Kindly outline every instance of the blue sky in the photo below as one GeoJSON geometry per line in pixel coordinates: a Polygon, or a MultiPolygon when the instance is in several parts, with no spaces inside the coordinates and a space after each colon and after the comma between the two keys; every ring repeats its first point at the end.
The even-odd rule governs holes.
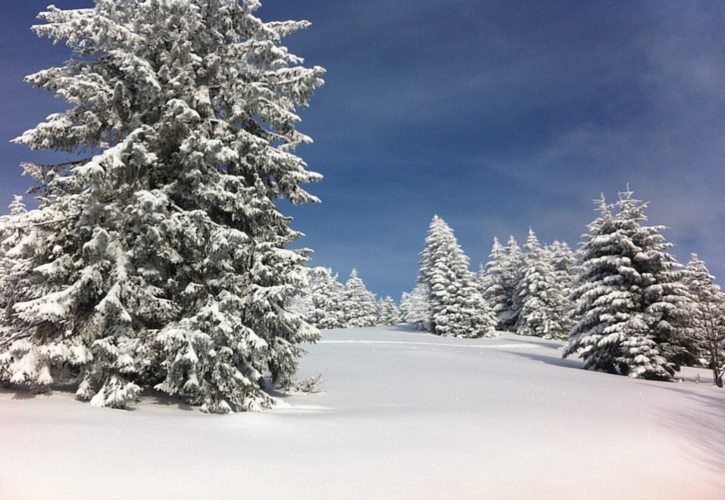
{"type": "MultiPolygon", "coordinates": [[[[344,279],[354,265],[373,292],[396,297],[414,285],[418,256],[431,217],[438,213],[452,226],[475,267],[488,256],[492,236],[524,238],[530,225],[544,242],[559,239],[574,245],[594,214],[591,200],[603,192],[612,200],[628,181],[640,198],[650,201],[650,221],[671,227],[667,232],[681,261],[697,251],[717,276],[725,277],[725,165],[725,3],[719,1],[583,2],[579,1],[495,2],[476,0],[267,0],[258,14],[265,20],[308,18],[314,26],[286,40],[292,51],[327,69],[326,84],[303,114],[302,131],[312,136],[316,143],[298,150],[312,169],[325,174],[325,181],[308,188],[323,200],[321,205],[286,209],[296,218],[294,226],[307,234],[303,244],[315,250],[314,264],[334,267],[344,279]]],[[[68,52],[32,35],[28,28],[49,0],[12,0],[0,20],[0,162],[1,166],[0,201],[4,206],[28,185],[17,164],[22,161],[40,161],[49,157],[7,142],[63,106],[62,102],[21,82],[24,75],[63,62],[68,52]]],[[[85,0],[55,0],[59,8],[91,5],[85,0]]]]}

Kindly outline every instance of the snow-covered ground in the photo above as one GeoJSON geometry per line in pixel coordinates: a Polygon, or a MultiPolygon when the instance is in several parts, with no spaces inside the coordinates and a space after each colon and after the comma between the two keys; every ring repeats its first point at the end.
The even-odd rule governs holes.
{"type": "Polygon", "coordinates": [[[36,398],[0,391],[0,498],[102,499],[107,498],[528,498],[725,499],[725,392],[711,387],[707,372],[701,370],[702,384],[645,382],[578,369],[578,361],[560,359],[559,343],[505,334],[494,340],[449,339],[393,327],[328,331],[303,361],[301,377],[323,373],[323,393],[286,397],[276,409],[268,413],[209,416],[175,403],[147,397],[131,411],[100,409],[74,401],[66,392],[36,398]]]}

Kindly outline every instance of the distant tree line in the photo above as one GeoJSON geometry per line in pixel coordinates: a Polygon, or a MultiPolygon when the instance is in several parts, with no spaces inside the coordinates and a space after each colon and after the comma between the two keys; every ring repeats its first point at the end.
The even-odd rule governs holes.
{"type": "Polygon", "coordinates": [[[306,275],[307,285],[290,304],[291,311],[298,313],[308,323],[320,329],[327,329],[394,325],[402,322],[398,308],[391,296],[379,299],[368,289],[356,269],[352,270],[344,285],[338,281],[338,277],[331,269],[322,267],[308,268],[306,275]]]}

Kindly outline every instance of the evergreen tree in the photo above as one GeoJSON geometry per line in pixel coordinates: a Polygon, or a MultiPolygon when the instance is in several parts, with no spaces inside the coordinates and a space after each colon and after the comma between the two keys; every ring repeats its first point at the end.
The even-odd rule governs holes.
{"type": "Polygon", "coordinates": [[[337,274],[333,275],[332,270],[324,267],[317,267],[312,269],[310,284],[311,310],[308,317],[310,323],[321,329],[326,329],[341,328],[345,326],[345,317],[343,304],[344,294],[344,287],[337,279],[337,274]]]}
{"type": "Polygon", "coordinates": [[[554,270],[555,279],[561,300],[558,313],[566,325],[565,332],[560,338],[566,338],[574,323],[571,314],[573,304],[571,299],[578,277],[579,269],[578,265],[577,254],[571,249],[567,243],[556,240],[544,250],[554,270]]]}
{"type": "Polygon", "coordinates": [[[400,313],[394,301],[390,296],[387,296],[379,305],[380,317],[379,315],[378,324],[383,325],[396,325],[401,322],[400,313]]]}
{"type": "Polygon", "coordinates": [[[7,214],[11,217],[20,217],[27,213],[27,209],[23,200],[23,196],[19,195],[14,195],[13,200],[10,204],[8,208],[9,208],[9,214],[7,214]]]}
{"type": "Polygon", "coordinates": [[[666,226],[651,226],[644,224],[647,220],[645,212],[647,204],[633,198],[632,191],[621,192],[617,206],[619,211],[617,219],[621,221],[623,230],[631,234],[632,242],[636,247],[632,262],[639,275],[642,289],[642,303],[643,319],[646,323],[649,334],[657,345],[658,351],[667,362],[665,368],[671,376],[682,364],[696,364],[697,346],[693,339],[691,323],[695,314],[696,306],[689,293],[682,267],[668,251],[672,246],[662,234],[666,226]]]}
{"type": "Polygon", "coordinates": [[[541,247],[534,231],[530,229],[528,238],[525,246],[527,251],[524,263],[524,270],[517,294],[521,307],[515,331],[520,335],[538,336],[549,339],[565,338],[569,328],[569,322],[567,316],[567,304],[562,294],[555,271],[550,259],[550,254],[541,247]]]}
{"type": "Polygon", "coordinates": [[[315,325],[311,322],[310,318],[313,308],[312,304],[311,287],[313,269],[305,267],[302,272],[301,287],[297,289],[295,295],[292,296],[285,305],[285,310],[293,314],[297,315],[310,325],[315,325]]]}
{"type": "Polygon", "coordinates": [[[518,322],[521,309],[521,305],[520,298],[517,292],[519,290],[525,263],[525,256],[514,237],[510,236],[506,248],[502,266],[503,277],[502,286],[510,305],[507,311],[501,313],[499,325],[499,329],[515,333],[518,322]]]}
{"type": "Polygon", "coordinates": [[[407,318],[409,313],[409,308],[411,300],[411,296],[412,292],[402,292],[400,301],[399,312],[401,317],[401,321],[408,322],[407,318]]]}
{"type": "Polygon", "coordinates": [[[578,271],[576,261],[576,256],[567,243],[555,241],[545,249],[548,254],[556,276],[556,280],[563,297],[568,298],[572,294],[574,285],[577,279],[577,275],[578,271]]]}
{"type": "Polygon", "coordinates": [[[376,298],[376,304],[377,316],[374,323],[374,326],[380,326],[384,325],[383,320],[384,322],[384,313],[383,309],[384,305],[384,298],[376,298]]]}
{"type": "Polygon", "coordinates": [[[693,254],[687,266],[687,282],[690,293],[695,297],[697,306],[693,323],[695,338],[699,344],[701,354],[706,360],[707,366],[712,370],[714,383],[718,387],[723,388],[723,376],[725,372],[725,294],[715,282],[715,278],[709,272],[705,264],[697,255],[693,254]]]}
{"type": "Polygon", "coordinates": [[[367,327],[376,325],[378,317],[378,306],[374,294],[368,290],[363,281],[358,274],[354,268],[345,284],[343,304],[345,322],[347,327],[367,327]]]}
{"type": "Polygon", "coordinates": [[[15,196],[9,207],[10,213],[0,218],[0,350],[11,343],[15,337],[13,330],[9,328],[13,304],[19,300],[18,292],[23,290],[18,288],[18,280],[29,271],[30,261],[25,256],[25,250],[30,242],[27,239],[31,222],[31,215],[27,212],[22,196],[15,196]]]}
{"type": "MultiPolygon", "coordinates": [[[[421,253],[421,260],[419,264],[419,269],[417,283],[429,285],[434,277],[436,264],[441,255],[445,253],[445,248],[441,248],[445,246],[444,234],[445,230],[443,225],[447,226],[442,219],[435,215],[429,227],[429,232],[425,240],[424,250],[421,253]]],[[[430,286],[428,286],[428,293],[431,294],[430,286]]]]}
{"type": "Polygon", "coordinates": [[[495,316],[484,300],[474,274],[469,269],[469,260],[462,250],[449,226],[436,215],[431,223],[422,256],[418,282],[428,287],[428,301],[430,308],[430,324],[432,332],[438,335],[472,337],[493,336],[495,332],[495,316]]]}
{"type": "Polygon", "coordinates": [[[662,226],[644,226],[646,204],[634,199],[630,191],[621,193],[614,213],[603,197],[599,203],[600,216],[589,226],[590,231],[584,238],[581,248],[582,261],[580,278],[573,295],[575,303],[573,316],[577,321],[571,332],[565,355],[579,353],[586,368],[625,374],[639,378],[670,379],[677,367],[678,361],[690,353],[688,326],[691,302],[687,291],[683,288],[681,275],[676,272],[676,260],[665,251],[669,246],[661,235],[662,226]]]}
{"type": "Polygon", "coordinates": [[[304,203],[315,201],[300,185],[319,180],[293,152],[296,146],[311,140],[296,130],[298,108],[306,106],[315,88],[322,84],[322,68],[307,68],[280,43],[284,36],[307,26],[306,22],[263,22],[254,15],[260,1],[210,0],[97,0],[94,8],[66,10],[51,7],[39,17],[48,23],[33,28],[36,33],[69,44],[76,56],[63,66],[42,71],[26,78],[34,86],[52,91],[70,102],[69,110],[55,114],[14,141],[32,148],[77,152],[97,151],[96,156],[50,165],[24,165],[25,172],[36,179],[39,204],[23,255],[33,263],[17,282],[22,300],[11,299],[12,316],[3,325],[17,336],[4,353],[11,381],[45,387],[53,383],[78,382],[77,397],[100,406],[124,407],[145,384],[184,397],[205,411],[221,413],[267,407],[271,402],[265,391],[265,372],[279,385],[287,383],[295,370],[301,342],[316,340],[318,332],[284,307],[301,286],[306,251],[287,249],[301,234],[289,228],[290,219],[278,211],[276,200],[304,203]]]}
{"type": "Polygon", "coordinates": [[[494,238],[493,244],[489,260],[479,271],[479,281],[484,299],[489,305],[497,320],[497,329],[501,330],[505,330],[509,324],[513,303],[513,294],[508,288],[510,281],[510,268],[505,249],[500,243],[497,238],[494,238]]]}
{"type": "Polygon", "coordinates": [[[410,294],[404,294],[404,297],[401,301],[401,311],[405,311],[402,319],[406,322],[414,325],[419,329],[427,331],[431,331],[430,319],[431,315],[429,301],[429,292],[426,285],[418,283],[410,294]]]}
{"type": "Polygon", "coordinates": [[[14,280],[14,270],[17,266],[17,262],[22,255],[12,251],[29,233],[28,229],[32,223],[30,219],[31,214],[29,214],[24,204],[22,196],[15,196],[9,207],[9,214],[0,216],[0,300],[6,300],[12,303],[12,297],[14,294],[11,286],[14,280]]]}
{"type": "MultiPolygon", "coordinates": [[[[639,320],[641,291],[638,282],[637,271],[633,268],[630,255],[633,245],[630,238],[620,227],[611,208],[602,195],[598,205],[599,217],[589,225],[589,232],[583,236],[580,252],[582,258],[580,279],[573,293],[574,305],[573,315],[578,320],[570,333],[570,339],[564,355],[577,354],[583,359],[585,368],[613,373],[627,373],[630,367],[622,363],[624,343],[633,332],[642,335],[643,323],[639,320]]],[[[644,337],[643,361],[650,360],[649,354],[653,354],[657,363],[662,363],[651,338],[644,337]]]]}

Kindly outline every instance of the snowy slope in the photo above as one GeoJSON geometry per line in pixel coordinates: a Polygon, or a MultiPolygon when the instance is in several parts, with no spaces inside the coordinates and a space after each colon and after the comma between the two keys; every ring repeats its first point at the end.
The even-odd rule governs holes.
{"type": "Polygon", "coordinates": [[[287,397],[276,410],[267,413],[212,416],[166,401],[147,398],[132,411],[101,409],[76,402],[67,394],[28,398],[7,392],[0,393],[0,498],[418,498],[532,498],[725,499],[725,392],[702,384],[646,382],[577,369],[578,361],[561,360],[557,342],[509,335],[481,340],[441,338],[397,327],[328,331],[303,361],[302,376],[323,373],[325,393],[287,397]]]}

